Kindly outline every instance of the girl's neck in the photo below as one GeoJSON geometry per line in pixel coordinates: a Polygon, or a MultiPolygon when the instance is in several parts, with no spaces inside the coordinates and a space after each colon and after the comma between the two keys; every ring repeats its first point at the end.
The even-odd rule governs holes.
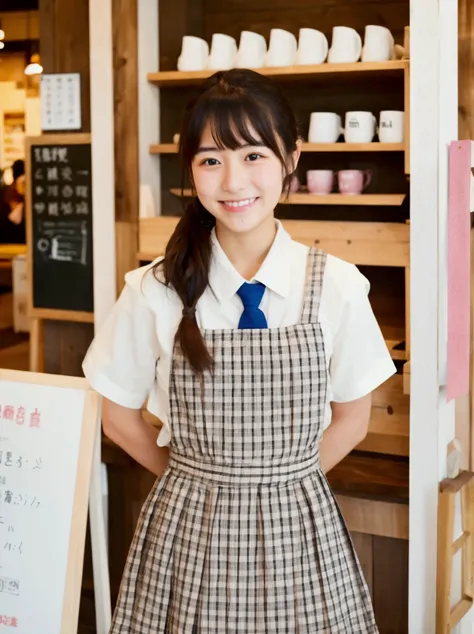
{"type": "Polygon", "coordinates": [[[244,279],[249,280],[253,278],[260,268],[266,257],[274,241],[277,229],[274,218],[270,217],[250,232],[241,234],[232,232],[228,230],[218,223],[216,226],[216,234],[220,244],[227,257],[237,271],[241,274],[244,279]]]}

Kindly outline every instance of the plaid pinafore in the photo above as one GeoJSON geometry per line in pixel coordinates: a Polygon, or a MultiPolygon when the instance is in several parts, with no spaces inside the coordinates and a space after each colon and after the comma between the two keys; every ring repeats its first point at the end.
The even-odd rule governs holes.
{"type": "Polygon", "coordinates": [[[127,561],[111,632],[115,634],[372,634],[378,633],[367,588],[349,535],[326,479],[319,467],[318,443],[322,435],[328,381],[322,328],[317,320],[326,258],[319,250],[310,250],[304,304],[300,322],[294,326],[256,330],[206,330],[202,332],[216,362],[213,372],[197,378],[179,351],[175,350],[170,379],[170,423],[172,434],[169,467],[157,481],[144,506],[127,561]]]}

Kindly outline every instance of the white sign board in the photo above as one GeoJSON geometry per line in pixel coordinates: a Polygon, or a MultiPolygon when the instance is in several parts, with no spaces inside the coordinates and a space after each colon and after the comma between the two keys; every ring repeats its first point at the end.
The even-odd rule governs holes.
{"type": "Polygon", "coordinates": [[[56,74],[42,74],[40,87],[41,95],[41,126],[43,131],[81,130],[81,94],[80,77],[79,73],[60,73],[56,74]]]}
{"type": "Polygon", "coordinates": [[[85,379],[18,372],[0,371],[0,628],[20,634],[71,634],[77,630],[91,468],[98,414],[99,395],[89,390],[85,379]]]}

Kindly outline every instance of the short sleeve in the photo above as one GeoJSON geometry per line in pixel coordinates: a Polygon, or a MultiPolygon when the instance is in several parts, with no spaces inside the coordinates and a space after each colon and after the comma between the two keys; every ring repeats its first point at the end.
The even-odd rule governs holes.
{"type": "Polygon", "coordinates": [[[91,386],[106,398],[122,406],[134,409],[138,409],[142,407],[155,381],[156,365],[159,355],[159,350],[154,312],[149,307],[141,290],[142,275],[137,276],[138,270],[126,275],[124,288],[112,311],[96,335],[83,362],[83,371],[91,386]]]}
{"type": "Polygon", "coordinates": [[[371,307],[368,295],[370,287],[368,280],[354,267],[351,282],[351,288],[344,301],[341,319],[333,340],[333,351],[330,363],[330,377],[332,396],[332,400],[336,402],[348,402],[362,397],[370,393],[396,372],[395,366],[390,356],[381,331],[371,307]]]}

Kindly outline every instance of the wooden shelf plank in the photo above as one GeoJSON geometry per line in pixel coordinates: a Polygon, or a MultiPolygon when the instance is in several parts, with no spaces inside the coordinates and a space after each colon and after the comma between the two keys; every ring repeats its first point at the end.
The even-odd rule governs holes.
{"type": "MultiPolygon", "coordinates": [[[[283,220],[282,224],[294,240],[310,246],[315,245],[328,253],[357,265],[400,267],[408,267],[410,262],[410,237],[409,226],[404,223],[296,220],[283,220]]],[[[139,226],[139,256],[142,260],[153,259],[162,254],[179,218],[171,216],[161,216],[152,218],[140,219],[139,226]]],[[[386,339],[399,338],[387,334],[386,339]]]]}
{"type": "Polygon", "coordinates": [[[393,360],[403,361],[407,361],[407,354],[405,350],[393,349],[402,342],[395,340],[385,340],[385,342],[393,360]]]}
{"type": "MultiPolygon", "coordinates": [[[[342,142],[338,143],[302,143],[302,152],[309,153],[328,153],[351,152],[357,153],[374,152],[405,152],[405,147],[404,143],[382,143],[378,142],[366,143],[351,143],[342,142]]],[[[150,154],[170,154],[177,153],[177,146],[173,143],[152,144],[149,149],[150,154]]]]}
{"type": "MultiPolygon", "coordinates": [[[[279,204],[314,205],[369,206],[400,206],[405,198],[405,194],[369,194],[351,195],[335,194],[323,195],[304,193],[295,193],[281,200],[279,204]]],[[[182,190],[178,188],[171,188],[170,193],[176,196],[188,198],[193,196],[192,190],[188,189],[182,190]]]]}
{"type": "MultiPolygon", "coordinates": [[[[409,62],[408,60],[398,60],[383,62],[365,62],[332,64],[326,63],[318,65],[261,68],[253,70],[263,75],[272,77],[284,81],[292,81],[313,79],[334,75],[349,74],[360,75],[371,74],[380,76],[402,75],[409,62]]],[[[210,70],[187,72],[176,71],[166,71],[148,74],[148,82],[160,87],[169,87],[201,84],[215,72],[210,70]]]]}

